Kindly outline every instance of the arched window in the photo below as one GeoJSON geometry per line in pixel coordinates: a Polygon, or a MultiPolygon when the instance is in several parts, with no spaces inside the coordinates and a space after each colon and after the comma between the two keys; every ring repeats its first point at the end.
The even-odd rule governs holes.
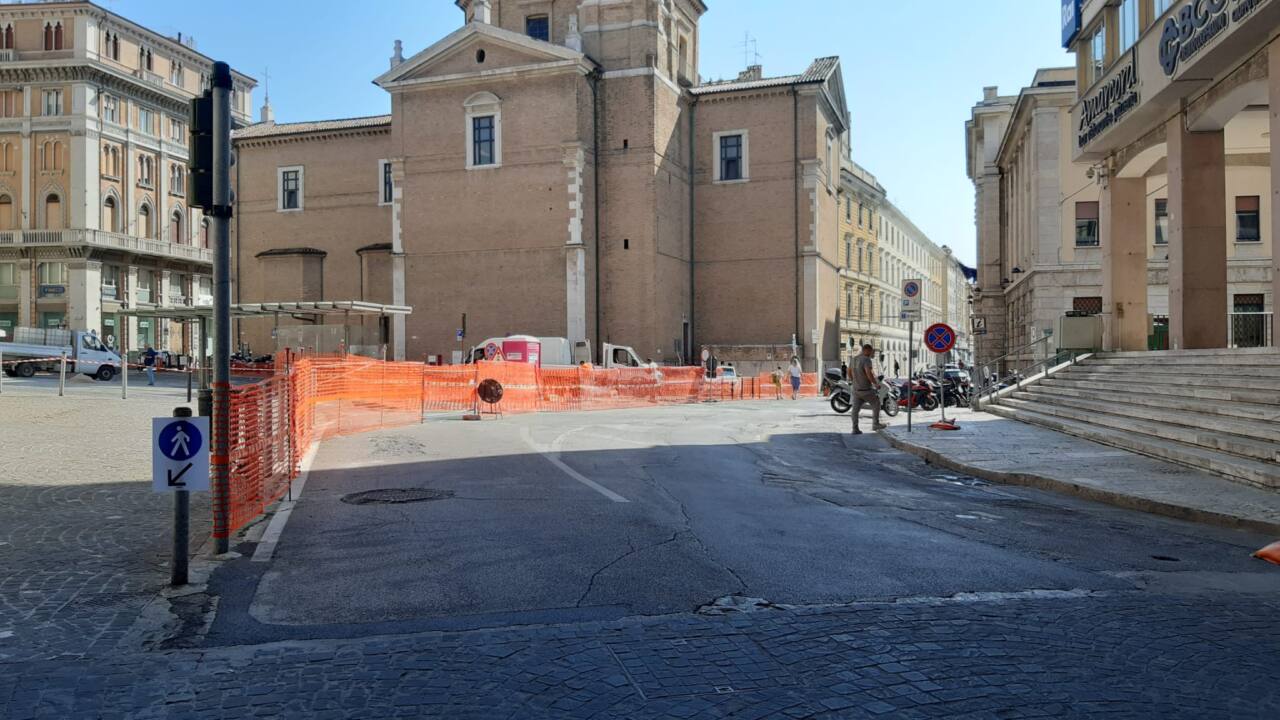
{"type": "Polygon", "coordinates": [[[61,202],[60,197],[57,193],[51,192],[45,197],[45,229],[55,230],[62,229],[63,225],[61,202]]]}
{"type": "Polygon", "coordinates": [[[52,170],[61,170],[63,165],[62,160],[63,147],[60,141],[55,141],[53,145],[52,170]]]}
{"type": "Polygon", "coordinates": [[[186,244],[186,240],[183,236],[182,229],[182,213],[181,209],[175,209],[170,217],[169,232],[169,241],[176,244],[186,244]]]}
{"type": "Polygon", "coordinates": [[[201,220],[200,241],[201,247],[208,249],[210,247],[209,240],[209,222],[207,218],[201,220]]]}
{"type": "Polygon", "coordinates": [[[50,23],[46,23],[44,27],[44,40],[43,45],[45,52],[53,49],[54,38],[52,25],[50,23]]]}
{"type": "Polygon", "coordinates": [[[119,209],[118,204],[114,196],[108,195],[103,202],[103,209],[101,226],[103,230],[114,232],[119,232],[119,209]]]}
{"type": "Polygon", "coordinates": [[[54,49],[59,50],[63,49],[63,29],[62,25],[59,21],[54,28],[54,49]]]}
{"type": "Polygon", "coordinates": [[[151,215],[151,209],[148,204],[144,203],[139,207],[138,214],[138,232],[141,237],[148,238],[153,238],[154,232],[153,221],[151,215]]]}
{"type": "Polygon", "coordinates": [[[0,33],[0,49],[14,49],[14,44],[13,27],[11,23],[6,25],[2,33],[0,33]]]}
{"type": "Polygon", "coordinates": [[[0,230],[7,230],[14,229],[13,218],[13,201],[9,194],[0,195],[0,230]]]}
{"type": "Polygon", "coordinates": [[[119,61],[120,57],[120,42],[118,34],[114,34],[112,40],[111,56],[113,60],[119,61]]]}

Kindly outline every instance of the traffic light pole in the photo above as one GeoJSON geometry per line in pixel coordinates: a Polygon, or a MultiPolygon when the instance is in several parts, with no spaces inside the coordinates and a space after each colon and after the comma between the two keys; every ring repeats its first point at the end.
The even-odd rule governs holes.
{"type": "Polygon", "coordinates": [[[229,552],[230,509],[229,444],[230,424],[230,301],[231,297],[230,258],[230,220],[232,213],[230,168],[232,159],[230,136],[231,131],[230,98],[233,86],[230,68],[226,62],[216,62],[213,69],[212,90],[212,207],[205,210],[211,217],[214,251],[213,286],[213,418],[211,455],[214,522],[216,551],[220,555],[229,552]]]}

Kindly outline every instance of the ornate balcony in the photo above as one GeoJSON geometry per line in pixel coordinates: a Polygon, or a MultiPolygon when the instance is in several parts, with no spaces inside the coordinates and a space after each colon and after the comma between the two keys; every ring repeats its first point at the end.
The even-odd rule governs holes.
{"type": "Polygon", "coordinates": [[[0,231],[0,247],[22,247],[85,246],[119,250],[144,255],[208,264],[212,264],[212,251],[205,248],[176,244],[166,241],[136,237],[106,231],[79,229],[59,230],[20,230],[0,231]]]}

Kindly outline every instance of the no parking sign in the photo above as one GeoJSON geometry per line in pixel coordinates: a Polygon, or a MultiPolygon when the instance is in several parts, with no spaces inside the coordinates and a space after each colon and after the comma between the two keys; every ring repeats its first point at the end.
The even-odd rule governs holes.
{"type": "Polygon", "coordinates": [[[925,330],[924,339],[927,348],[933,352],[939,354],[946,353],[954,347],[956,339],[956,333],[950,326],[944,323],[935,323],[925,330]]]}

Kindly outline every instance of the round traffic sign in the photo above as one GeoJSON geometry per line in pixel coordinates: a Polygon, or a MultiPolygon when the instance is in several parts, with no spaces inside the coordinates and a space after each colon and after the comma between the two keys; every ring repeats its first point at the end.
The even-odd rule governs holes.
{"type": "Polygon", "coordinates": [[[160,433],[158,439],[160,450],[163,455],[171,460],[178,461],[186,461],[198,454],[202,445],[202,438],[199,429],[190,422],[180,420],[167,425],[160,433]]]}
{"type": "Polygon", "coordinates": [[[486,345],[484,349],[485,359],[490,360],[500,359],[501,351],[497,344],[491,342],[486,345]]]}
{"type": "Polygon", "coordinates": [[[936,323],[926,328],[924,336],[926,346],[933,352],[941,354],[949,351],[954,347],[956,339],[956,333],[950,326],[944,323],[936,323]]]}
{"type": "Polygon", "coordinates": [[[903,287],[903,293],[908,298],[914,298],[920,293],[920,286],[918,282],[912,281],[907,281],[903,287]]]}

